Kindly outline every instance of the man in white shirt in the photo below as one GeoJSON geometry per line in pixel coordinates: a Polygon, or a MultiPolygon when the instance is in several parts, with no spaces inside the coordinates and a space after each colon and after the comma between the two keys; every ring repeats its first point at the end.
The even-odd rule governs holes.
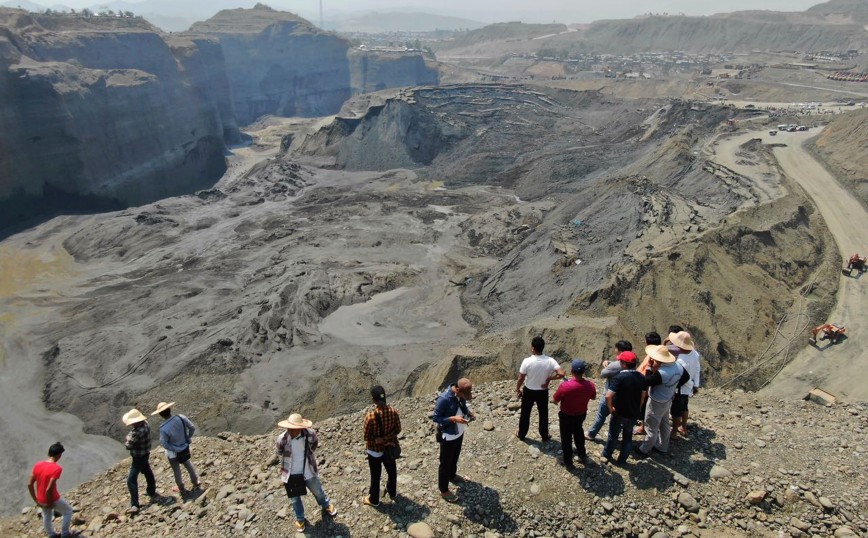
{"type": "Polygon", "coordinates": [[[687,421],[689,413],[688,405],[689,399],[698,392],[700,385],[701,370],[700,361],[700,355],[696,349],[691,335],[684,330],[677,333],[670,333],[667,340],[680,349],[677,361],[690,374],[690,379],[679,388],[675,396],[671,410],[674,431],[683,436],[687,436],[687,421]]]}
{"type": "Polygon", "coordinates": [[[539,433],[543,442],[551,439],[548,428],[548,409],[549,393],[548,388],[550,381],[564,378],[565,373],[556,360],[543,354],[545,342],[541,336],[535,336],[531,343],[531,349],[532,355],[523,360],[520,369],[516,387],[517,397],[521,399],[521,408],[518,431],[514,435],[524,442],[530,426],[530,414],[532,409],[535,404],[539,414],[539,433]]]}

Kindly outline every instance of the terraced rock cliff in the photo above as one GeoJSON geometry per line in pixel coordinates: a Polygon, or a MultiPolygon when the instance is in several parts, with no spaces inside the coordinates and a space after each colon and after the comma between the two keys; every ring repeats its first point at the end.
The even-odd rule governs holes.
{"type": "Polygon", "coordinates": [[[185,34],[165,35],[140,18],[90,17],[30,14],[20,10],[0,9],[0,228],[52,211],[96,210],[137,205],[211,186],[224,174],[226,146],[243,140],[237,124],[249,124],[262,115],[311,116],[334,114],[352,94],[390,87],[438,83],[437,72],[427,66],[421,54],[386,54],[352,51],[348,41],[319,30],[303,19],[259,5],[255,8],[224,11],[185,34]]]}
{"type": "Polygon", "coordinates": [[[210,36],[221,42],[226,58],[226,67],[232,87],[235,111],[241,123],[246,124],[265,114],[288,116],[316,116],[336,113],[352,94],[392,87],[437,84],[436,70],[427,67],[421,54],[386,54],[352,51],[349,41],[329,32],[322,31],[303,18],[259,4],[251,9],[223,10],[207,21],[193,24],[190,34],[210,36]]]}
{"type": "Polygon", "coordinates": [[[221,48],[209,40],[167,40],[142,19],[86,18],[39,15],[6,9],[0,10],[0,133],[0,228],[36,213],[55,209],[98,208],[137,204],[201,188],[216,181],[224,173],[226,142],[238,139],[239,132],[228,98],[229,87],[221,71],[208,68],[223,62],[221,48]]]}

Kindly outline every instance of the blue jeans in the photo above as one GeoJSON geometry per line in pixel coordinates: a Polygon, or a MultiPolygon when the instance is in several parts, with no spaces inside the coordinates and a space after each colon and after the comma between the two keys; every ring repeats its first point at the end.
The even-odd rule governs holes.
{"type": "Polygon", "coordinates": [[[61,533],[67,536],[70,532],[70,527],[73,515],[73,507],[66,501],[62,497],[54,502],[52,508],[41,507],[44,529],[48,536],[54,536],[53,518],[55,512],[61,514],[62,520],[61,533]]]}
{"type": "Polygon", "coordinates": [[[624,418],[617,415],[612,415],[610,423],[608,438],[603,451],[603,455],[610,460],[617,444],[619,435],[621,436],[620,453],[617,461],[620,463],[626,462],[633,445],[632,437],[633,429],[636,423],[636,419],[630,418],[624,418]]]}
{"type": "Polygon", "coordinates": [[[592,438],[596,437],[604,424],[606,419],[609,415],[609,409],[604,395],[600,402],[596,417],[594,422],[587,432],[588,436],[592,438]]]}
{"type": "MultiPolygon", "coordinates": [[[[323,509],[327,509],[330,505],[330,500],[328,496],[324,491],[322,487],[321,482],[318,475],[304,481],[309,492],[313,495],[317,502],[323,509]]],[[[305,511],[302,497],[290,497],[295,515],[297,521],[301,522],[305,520],[305,511]]]]}
{"type": "Polygon", "coordinates": [[[127,480],[127,484],[131,499],[131,506],[139,507],[139,501],[138,474],[144,474],[147,486],[146,492],[148,496],[153,497],[156,493],[156,487],[155,478],[149,463],[149,454],[142,456],[133,456],[132,461],[127,480]]]}

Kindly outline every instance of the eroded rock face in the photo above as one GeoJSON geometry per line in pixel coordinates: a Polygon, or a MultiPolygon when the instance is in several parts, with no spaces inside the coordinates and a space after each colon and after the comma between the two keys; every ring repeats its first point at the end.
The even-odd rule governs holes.
{"type": "Polygon", "coordinates": [[[425,85],[435,85],[439,83],[439,77],[437,71],[426,64],[424,57],[420,54],[366,52],[352,49],[348,54],[350,65],[353,94],[372,92],[389,88],[425,85]]]}
{"type": "Polygon", "coordinates": [[[240,136],[228,99],[228,85],[221,73],[207,68],[223,61],[219,45],[202,40],[168,42],[142,19],[85,18],[31,15],[17,10],[0,10],[0,56],[0,99],[3,103],[0,123],[0,226],[8,225],[37,212],[72,209],[97,209],[141,203],[202,188],[218,180],[225,170],[224,154],[227,140],[234,141],[240,136]]]}
{"type": "Polygon", "coordinates": [[[306,20],[291,13],[278,11],[258,4],[254,9],[223,10],[207,21],[194,24],[190,31],[195,34],[211,36],[219,40],[224,50],[236,114],[242,124],[250,123],[264,114],[287,116],[316,116],[336,113],[351,95],[395,87],[435,84],[439,81],[437,72],[426,64],[421,54],[403,53],[380,53],[351,50],[349,41],[319,29],[306,20]]]}
{"type": "Polygon", "coordinates": [[[345,40],[316,28],[307,21],[292,14],[258,6],[253,9],[223,10],[207,21],[194,24],[191,28],[192,33],[215,37],[221,43],[226,59],[227,70],[233,93],[235,111],[241,123],[249,123],[266,113],[288,116],[307,116],[324,115],[337,111],[352,92],[347,54],[349,43],[345,40]]]}
{"type": "Polygon", "coordinates": [[[0,228],[39,214],[60,210],[102,210],[140,204],[209,187],[225,172],[225,146],[243,141],[236,118],[245,125],[263,115],[308,116],[335,114],[352,94],[381,88],[436,83],[438,78],[420,54],[352,52],[348,41],[320,30],[299,17],[259,5],[253,9],[225,10],[206,22],[195,24],[190,34],[164,35],[142,19],[28,14],[22,10],[0,9],[0,150],[0,228]]]}

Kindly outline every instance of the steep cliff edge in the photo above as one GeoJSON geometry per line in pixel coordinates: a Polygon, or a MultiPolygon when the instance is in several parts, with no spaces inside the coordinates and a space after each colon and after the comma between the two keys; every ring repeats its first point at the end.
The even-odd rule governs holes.
{"type": "Polygon", "coordinates": [[[422,54],[404,53],[379,53],[352,50],[349,41],[319,29],[303,18],[259,4],[251,9],[223,10],[210,19],[193,25],[189,34],[209,36],[220,41],[224,52],[233,95],[235,113],[242,124],[250,123],[264,114],[287,116],[316,116],[336,113],[351,95],[393,87],[434,84],[438,82],[437,71],[427,66],[422,54]]]}
{"type": "Polygon", "coordinates": [[[114,207],[142,203],[204,187],[218,180],[225,170],[225,140],[235,141],[239,135],[228,99],[228,82],[208,66],[223,62],[219,45],[201,39],[169,42],[142,19],[37,15],[6,9],[0,11],[0,165],[0,228],[45,211],[114,207]]]}
{"type": "Polygon", "coordinates": [[[289,116],[306,116],[325,115],[335,112],[351,94],[349,64],[346,56],[349,44],[346,40],[320,30],[305,20],[291,13],[277,11],[258,4],[254,9],[223,10],[207,21],[193,24],[190,34],[210,36],[219,40],[224,52],[229,80],[232,87],[235,111],[240,122],[246,124],[265,114],[289,116]]]}

